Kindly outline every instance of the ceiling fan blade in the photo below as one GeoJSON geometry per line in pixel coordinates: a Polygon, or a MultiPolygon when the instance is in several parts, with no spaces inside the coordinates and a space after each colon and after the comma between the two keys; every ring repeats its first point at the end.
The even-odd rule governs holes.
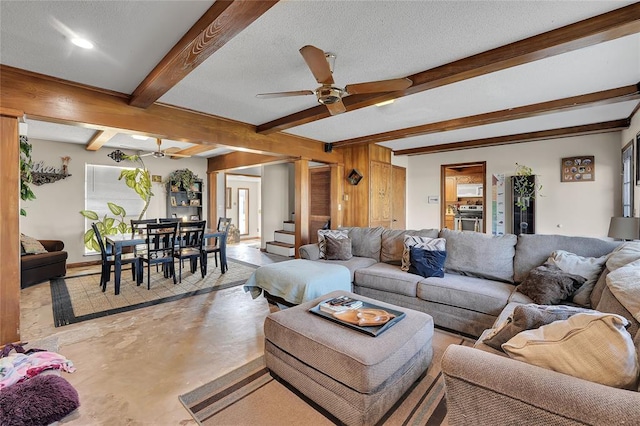
{"type": "Polygon", "coordinates": [[[180,158],[189,158],[192,156],[190,155],[178,154],[174,154],[165,152],[166,156],[180,158]]]}
{"type": "Polygon", "coordinates": [[[149,156],[154,154],[154,152],[150,152],[145,154],[139,155],[137,156],[139,157],[144,157],[149,156]]]}
{"type": "Polygon", "coordinates": [[[398,79],[394,79],[361,83],[348,85],[345,87],[345,91],[350,94],[378,93],[381,92],[391,92],[406,89],[412,85],[412,81],[407,78],[402,78],[398,79]]]}
{"type": "Polygon", "coordinates": [[[327,60],[325,52],[311,45],[308,45],[301,48],[300,52],[318,83],[323,84],[334,84],[334,82],[331,69],[327,60]]]}
{"type": "Polygon", "coordinates": [[[272,98],[287,97],[294,96],[313,95],[314,93],[313,91],[309,90],[301,90],[299,91],[278,92],[270,93],[257,94],[256,97],[259,98],[265,98],[263,99],[272,98]]]}
{"type": "Polygon", "coordinates": [[[328,108],[330,115],[335,115],[340,114],[346,112],[346,108],[343,103],[342,100],[340,100],[336,102],[331,104],[326,104],[324,105],[328,108]]]}
{"type": "Polygon", "coordinates": [[[163,151],[165,155],[173,157],[182,157],[187,158],[192,156],[190,155],[181,154],[177,153],[181,150],[181,148],[173,147],[171,148],[169,148],[163,151]]]}

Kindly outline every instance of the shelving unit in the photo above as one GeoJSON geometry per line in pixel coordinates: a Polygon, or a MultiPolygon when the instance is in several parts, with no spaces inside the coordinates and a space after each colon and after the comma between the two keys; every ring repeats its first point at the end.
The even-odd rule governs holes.
{"type": "Polygon", "coordinates": [[[203,198],[203,180],[196,180],[191,188],[184,188],[175,182],[167,183],[167,217],[175,217],[182,219],[186,217],[186,220],[203,220],[202,210],[203,198]]]}

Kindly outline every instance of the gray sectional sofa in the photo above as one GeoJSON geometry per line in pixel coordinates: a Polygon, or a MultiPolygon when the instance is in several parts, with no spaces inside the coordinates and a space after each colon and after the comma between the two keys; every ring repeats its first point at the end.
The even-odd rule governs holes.
{"type": "MultiPolygon", "coordinates": [[[[446,386],[448,421],[454,425],[509,425],[524,424],[591,425],[615,424],[640,425],[640,389],[621,389],[586,380],[509,358],[506,354],[483,344],[485,337],[520,305],[533,301],[516,290],[516,286],[523,281],[531,270],[543,264],[554,250],[564,250],[585,257],[598,257],[611,253],[620,243],[593,238],[552,235],[508,235],[497,237],[484,234],[433,229],[416,231],[392,231],[379,228],[344,228],[349,230],[354,257],[347,261],[330,261],[318,259],[318,245],[307,245],[300,248],[300,257],[326,262],[338,262],[351,269],[354,292],[376,299],[425,312],[433,316],[435,325],[479,337],[474,347],[451,345],[444,353],[441,365],[446,386]],[[399,270],[403,240],[405,234],[445,238],[447,255],[444,278],[425,278],[399,270]]],[[[608,262],[590,295],[591,307],[599,311],[621,315],[628,320],[627,330],[633,341],[637,361],[640,357],[640,301],[636,301],[634,314],[625,308],[630,302],[618,299],[608,287],[608,262]]],[[[640,258],[640,244],[632,250],[634,258],[640,258]]],[[[640,283],[640,272],[634,272],[630,280],[640,283]]],[[[611,346],[600,341],[593,344],[599,348],[611,346]]],[[[640,271],[640,260],[633,264],[640,271]]]]}
{"type": "Polygon", "coordinates": [[[352,241],[352,259],[343,261],[319,259],[319,246],[315,244],[300,246],[299,253],[301,258],[344,265],[351,270],[354,293],[427,313],[433,317],[435,325],[477,337],[491,327],[506,305],[512,302],[523,303],[533,303],[528,297],[515,291],[516,285],[524,280],[530,270],[542,264],[554,250],[564,250],[586,257],[599,257],[612,251],[619,243],[594,238],[553,235],[516,235],[493,236],[481,233],[433,229],[415,230],[388,230],[380,227],[376,228],[346,228],[352,241]],[[400,270],[405,234],[445,239],[447,255],[444,278],[426,278],[400,270]]]}

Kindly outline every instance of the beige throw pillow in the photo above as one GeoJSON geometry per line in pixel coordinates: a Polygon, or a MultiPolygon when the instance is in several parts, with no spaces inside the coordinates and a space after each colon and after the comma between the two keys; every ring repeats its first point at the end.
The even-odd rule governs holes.
{"type": "Polygon", "coordinates": [[[401,270],[407,272],[411,266],[410,261],[410,247],[417,247],[425,250],[438,251],[445,251],[446,247],[446,240],[443,238],[433,238],[410,235],[406,235],[404,238],[404,247],[401,266],[401,270]]]}
{"type": "Polygon", "coordinates": [[[32,237],[27,236],[23,234],[20,234],[20,238],[24,253],[28,254],[32,254],[47,253],[47,251],[41,243],[36,239],[32,237]]]}
{"type": "Polygon", "coordinates": [[[636,389],[638,377],[638,360],[633,340],[625,328],[628,322],[624,317],[613,314],[604,314],[578,313],[563,321],[557,321],[534,330],[523,331],[502,345],[503,350],[512,358],[534,365],[612,387],[628,389],[636,389]]]}
{"type": "Polygon", "coordinates": [[[322,259],[326,259],[326,245],[325,236],[329,235],[336,239],[341,239],[350,237],[347,230],[318,230],[318,234],[319,258],[322,259]]]}

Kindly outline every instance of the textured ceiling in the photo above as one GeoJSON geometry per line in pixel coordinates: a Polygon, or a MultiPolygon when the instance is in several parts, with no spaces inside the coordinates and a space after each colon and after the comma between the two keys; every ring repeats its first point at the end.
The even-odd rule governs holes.
{"type": "MultiPolygon", "coordinates": [[[[256,125],[317,105],[314,96],[257,100],[257,93],[317,88],[317,84],[298,51],[302,46],[310,44],[337,55],[334,74],[337,85],[407,76],[635,3],[628,1],[318,1],[280,1],[161,97],[158,101],[256,125]]],[[[143,79],[213,3],[204,1],[57,1],[0,1],[0,63],[130,95],[143,79]],[[84,35],[92,40],[97,48],[87,52],[68,43],[69,34],[84,35]]],[[[640,38],[637,34],[411,95],[383,107],[369,107],[289,129],[287,132],[328,143],[397,129],[552,100],[639,83],[640,79],[640,38]]],[[[393,149],[404,149],[626,118],[638,103],[634,101],[402,139],[381,143],[393,149]]],[[[93,135],[90,130],[29,120],[30,137],[85,144],[93,135]]],[[[104,146],[149,150],[156,149],[154,140],[139,142],[126,135],[117,135],[104,146]]],[[[162,148],[191,146],[178,141],[164,141],[162,148]]],[[[221,149],[200,154],[207,157],[229,151],[221,149]]]]}

